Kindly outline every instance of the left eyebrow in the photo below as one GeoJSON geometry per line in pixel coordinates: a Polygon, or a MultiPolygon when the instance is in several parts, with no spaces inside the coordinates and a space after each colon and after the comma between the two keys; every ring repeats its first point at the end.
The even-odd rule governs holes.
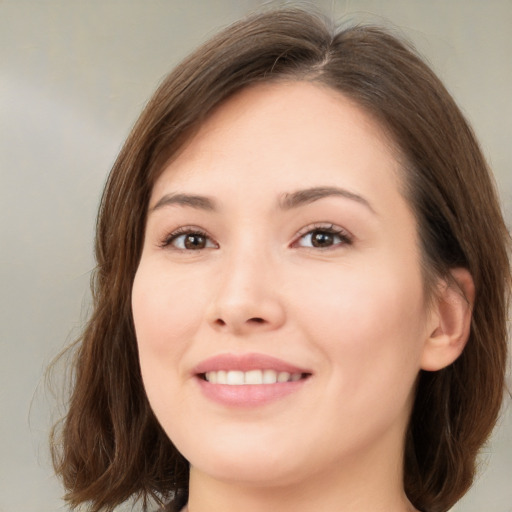
{"type": "Polygon", "coordinates": [[[210,198],[205,196],[178,193],[174,194],[165,194],[151,209],[152,212],[165,206],[176,205],[185,206],[201,210],[212,211],[216,209],[215,202],[210,198]]]}
{"type": "Polygon", "coordinates": [[[374,214],[376,214],[375,210],[367,199],[353,192],[337,187],[315,187],[311,188],[305,189],[290,193],[284,194],[279,203],[280,208],[286,210],[295,208],[327,197],[338,196],[351,200],[363,205],[374,214]]]}

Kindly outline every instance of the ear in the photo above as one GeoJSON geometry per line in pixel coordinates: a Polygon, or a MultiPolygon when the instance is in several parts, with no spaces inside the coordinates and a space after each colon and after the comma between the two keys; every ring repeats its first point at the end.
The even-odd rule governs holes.
{"type": "Polygon", "coordinates": [[[427,339],[423,349],[421,360],[421,369],[429,371],[436,371],[448,366],[456,360],[462,352],[469,337],[471,323],[472,309],[475,297],[475,289],[472,277],[468,270],[460,268],[450,270],[451,280],[443,280],[440,284],[439,291],[432,308],[431,317],[430,335],[427,339]]]}

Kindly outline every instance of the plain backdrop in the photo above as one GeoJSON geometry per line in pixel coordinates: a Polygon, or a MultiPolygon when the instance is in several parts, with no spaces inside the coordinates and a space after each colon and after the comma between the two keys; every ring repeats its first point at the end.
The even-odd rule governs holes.
{"type": "MultiPolygon", "coordinates": [[[[90,273],[94,266],[92,253],[95,216],[103,184],[122,143],[143,105],[164,75],[195,46],[235,19],[266,4],[253,0],[0,0],[0,170],[1,174],[0,249],[1,294],[0,421],[0,512],[48,512],[66,509],[60,498],[62,490],[52,473],[47,445],[48,428],[59,412],[45,384],[44,371],[51,359],[78,334],[88,313],[90,273]]],[[[512,0],[341,0],[312,2],[334,17],[382,23],[411,39],[447,85],[472,124],[495,173],[509,226],[512,212],[512,0]]],[[[505,412],[499,428],[484,452],[477,484],[456,510],[467,512],[512,512],[512,414],[509,407],[505,412]]]]}

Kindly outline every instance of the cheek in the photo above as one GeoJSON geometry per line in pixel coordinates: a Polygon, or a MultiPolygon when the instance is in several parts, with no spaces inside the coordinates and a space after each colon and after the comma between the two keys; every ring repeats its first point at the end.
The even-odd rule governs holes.
{"type": "Polygon", "coordinates": [[[166,431],[168,426],[173,424],[174,411],[185,406],[180,402],[184,397],[177,399],[181,385],[187,374],[182,364],[183,356],[197,332],[202,309],[198,300],[197,291],[187,278],[186,283],[183,277],[169,271],[169,267],[150,260],[142,260],[135,276],[132,293],[132,308],[142,377],[147,397],[156,416],[166,431]]]}
{"type": "Polygon", "coordinates": [[[301,327],[325,355],[325,360],[330,362],[332,372],[338,374],[344,388],[351,393],[359,393],[374,386],[399,386],[414,380],[419,370],[419,362],[425,329],[425,313],[421,276],[417,274],[390,271],[384,274],[368,267],[360,272],[355,268],[346,268],[339,272],[323,276],[317,273],[314,280],[303,281],[301,289],[295,291],[294,297],[303,297],[301,303],[295,302],[299,314],[294,315],[301,320],[301,327]]]}
{"type": "Polygon", "coordinates": [[[157,363],[177,357],[184,351],[189,341],[193,338],[198,327],[202,309],[197,291],[188,278],[184,278],[156,265],[148,265],[142,262],[135,276],[132,294],[132,307],[137,340],[142,366],[147,358],[154,358],[157,363]]]}

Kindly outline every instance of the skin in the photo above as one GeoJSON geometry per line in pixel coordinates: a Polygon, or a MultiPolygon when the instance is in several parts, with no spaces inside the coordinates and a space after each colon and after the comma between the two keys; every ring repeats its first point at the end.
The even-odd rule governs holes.
{"type": "Polygon", "coordinates": [[[191,464],[189,511],[236,511],[406,511],[415,510],[404,495],[402,469],[404,436],[413,401],[415,383],[420,368],[436,369],[450,363],[463,349],[463,333],[456,339],[446,331],[457,322],[444,320],[443,307],[426,307],[415,218],[401,192],[402,173],[394,149],[377,123],[337,91],[307,82],[259,85],[242,91],[218,108],[176,158],[166,166],[152,190],[141,262],[134,280],[132,302],[143,380],[150,403],[164,430],[191,464]],[[249,352],[274,356],[309,371],[310,375],[295,392],[268,403],[243,407],[222,405],[204,395],[193,369],[198,363],[218,354],[244,354],[249,352]],[[286,209],[279,206],[291,193],[313,187],[336,187],[350,194],[324,196],[286,209]],[[204,208],[205,204],[168,200],[173,193],[209,197],[215,209],[204,208]],[[179,227],[189,233],[202,232],[206,238],[192,238],[204,249],[185,248],[179,227]],[[323,247],[314,247],[311,236],[322,239],[330,227],[343,231],[323,247]]]}

